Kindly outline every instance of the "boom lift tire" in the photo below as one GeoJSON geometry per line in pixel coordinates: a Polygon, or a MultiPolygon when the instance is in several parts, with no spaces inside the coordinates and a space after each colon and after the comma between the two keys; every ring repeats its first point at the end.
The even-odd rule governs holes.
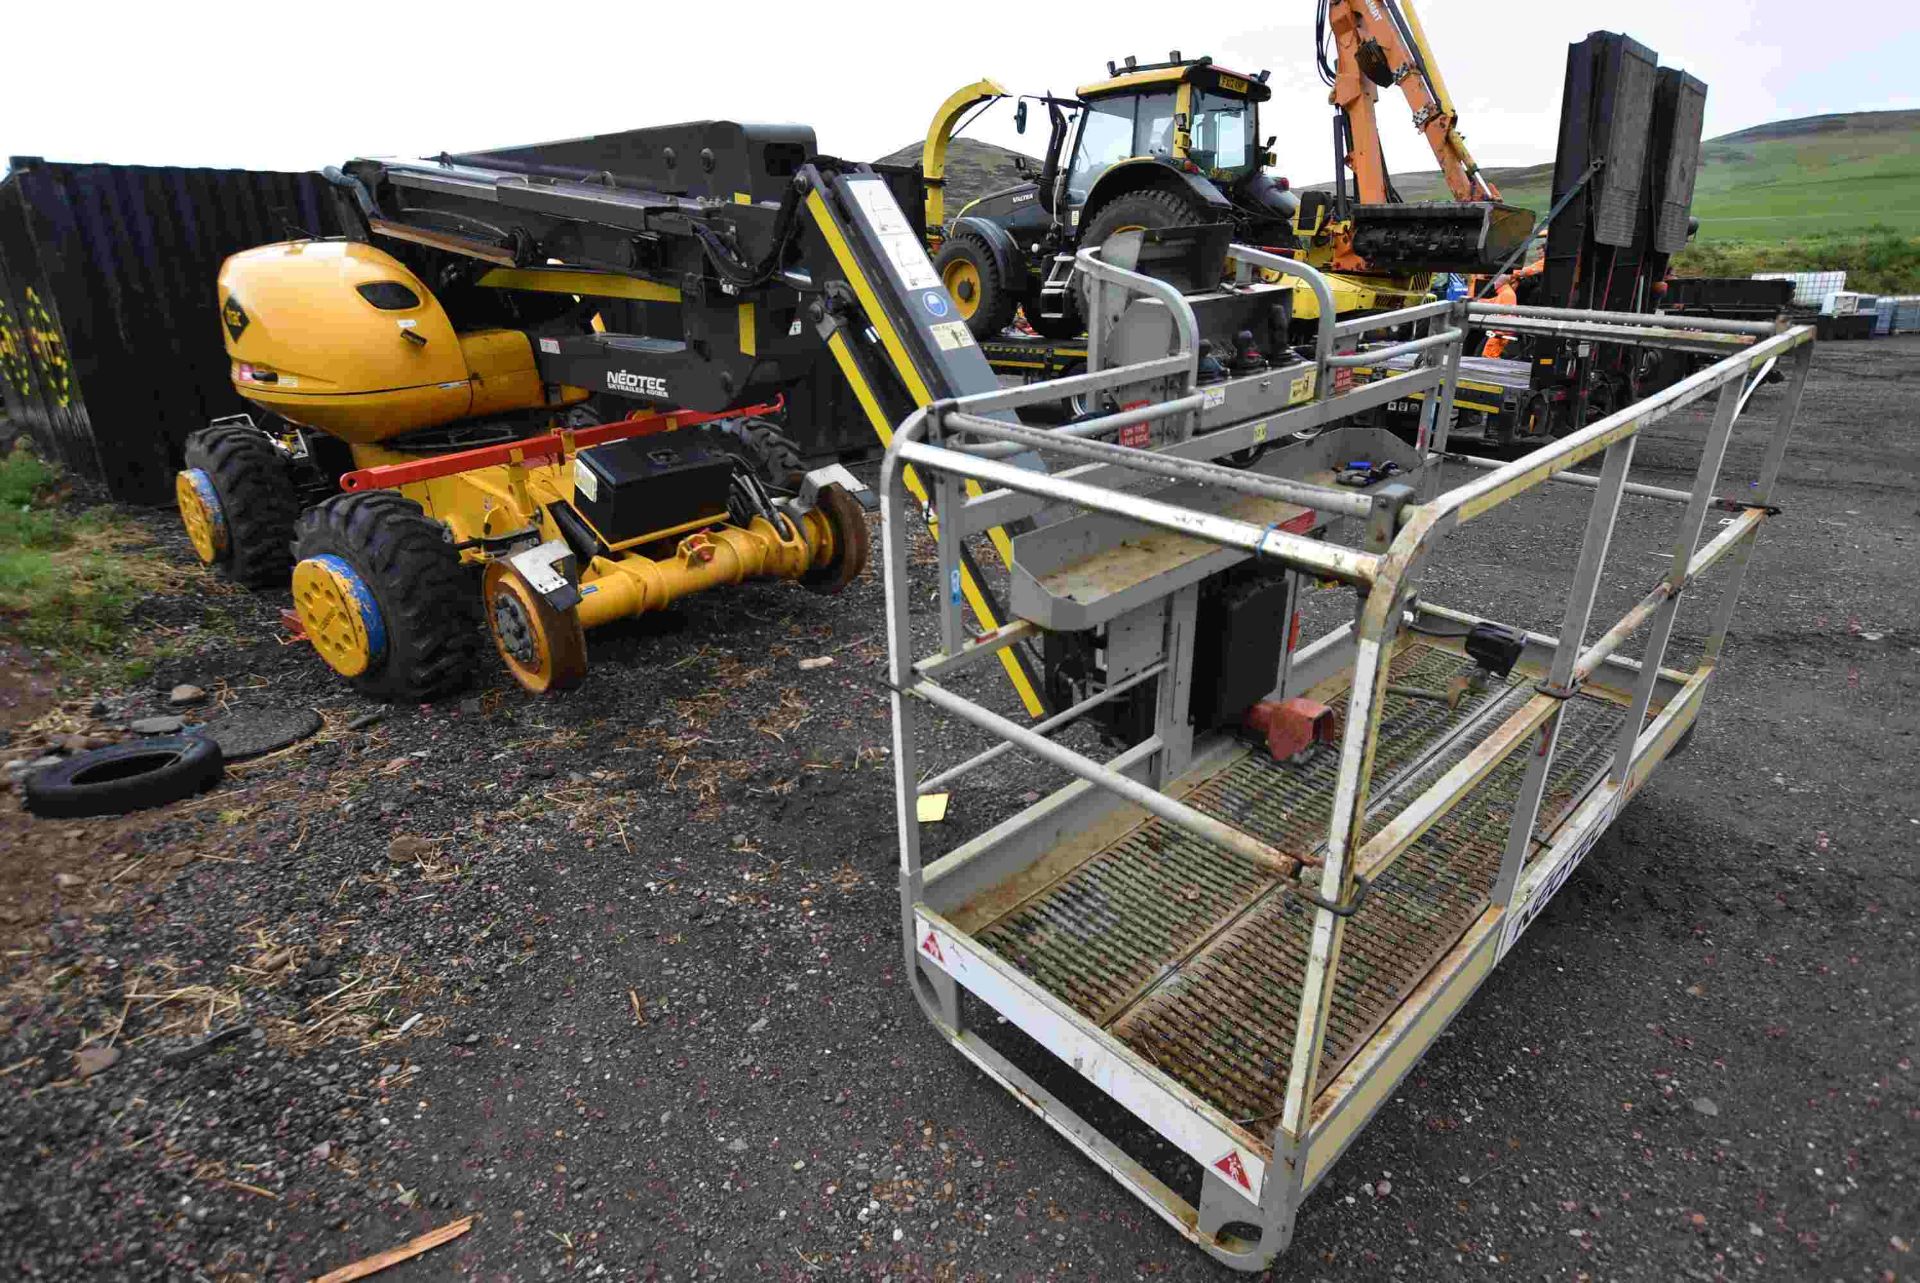
{"type": "Polygon", "coordinates": [[[392,490],[340,494],[304,512],[296,528],[294,594],[296,608],[317,651],[358,690],[382,700],[420,702],[447,695],[467,685],[476,672],[482,641],[476,586],[441,524],[427,517],[418,505],[392,490]]]}
{"type": "Polygon", "coordinates": [[[290,544],[300,505],[287,460],[261,431],[239,424],[221,424],[202,429],[189,436],[185,449],[185,467],[176,481],[176,498],[191,541],[200,560],[236,583],[255,588],[284,585],[292,563],[290,544]]]}
{"type": "Polygon", "coordinates": [[[972,334],[979,339],[996,337],[1011,323],[1017,302],[1010,283],[1005,280],[989,246],[981,238],[963,233],[946,240],[933,264],[972,334]]]}
{"type": "Polygon", "coordinates": [[[807,468],[797,445],[778,425],[765,418],[728,420],[716,425],[717,429],[739,443],[741,455],[766,484],[780,490],[797,491],[807,468]]]}
{"type": "MultiPolygon", "coordinates": [[[[1082,248],[1103,245],[1109,238],[1121,232],[1200,226],[1209,221],[1191,199],[1171,189],[1149,188],[1124,194],[1103,205],[1094,216],[1078,243],[1082,248]]],[[[1090,284],[1082,274],[1075,274],[1075,294],[1083,319],[1090,313],[1090,284]]]]}

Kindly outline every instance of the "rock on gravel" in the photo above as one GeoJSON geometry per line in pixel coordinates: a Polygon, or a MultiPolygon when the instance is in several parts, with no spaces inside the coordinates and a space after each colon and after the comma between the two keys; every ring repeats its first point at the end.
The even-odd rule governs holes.
{"type": "Polygon", "coordinates": [[[417,864],[434,853],[434,845],[424,837],[411,834],[402,834],[394,837],[388,845],[387,856],[389,862],[399,865],[417,864]]]}

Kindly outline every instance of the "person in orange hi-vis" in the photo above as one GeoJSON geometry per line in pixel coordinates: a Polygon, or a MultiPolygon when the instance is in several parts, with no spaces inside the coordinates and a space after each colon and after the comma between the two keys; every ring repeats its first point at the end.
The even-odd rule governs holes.
{"type": "MultiPolygon", "coordinates": [[[[1494,279],[1492,292],[1487,301],[1497,305],[1517,306],[1517,294],[1509,275],[1503,274],[1494,279]]],[[[1481,352],[1482,357],[1496,358],[1501,356],[1514,336],[1501,331],[1489,330],[1481,352]]]]}

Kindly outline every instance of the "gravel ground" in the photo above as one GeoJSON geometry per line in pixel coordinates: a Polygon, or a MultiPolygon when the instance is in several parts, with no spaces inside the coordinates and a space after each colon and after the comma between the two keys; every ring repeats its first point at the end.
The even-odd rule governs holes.
{"type": "MultiPolygon", "coordinates": [[[[833,600],[774,584],[700,598],[672,615],[595,635],[588,683],[559,699],[529,699],[494,671],[467,700],[384,710],[353,698],[277,628],[282,595],[248,596],[183,568],[180,594],[147,603],[147,623],[177,651],[142,690],[88,694],[12,731],[11,756],[50,733],[107,734],[191,681],[228,709],[315,707],[326,729],[190,803],[122,820],[36,823],[0,800],[0,856],[19,890],[0,913],[6,987],[0,1011],[0,1265],[21,1278],[307,1278],[469,1214],[473,1230],[382,1278],[1215,1278],[1221,1273],[941,1042],[902,985],[876,575],[833,600]]],[[[1276,1277],[1907,1279],[1920,1269],[1920,960],[1914,854],[1920,846],[1920,615],[1911,586],[1920,536],[1920,340],[1823,345],[1778,501],[1787,509],[1759,546],[1729,654],[1690,751],[1662,770],[1308,1203],[1276,1277]]],[[[1430,580],[1430,598],[1552,631],[1585,496],[1556,488],[1458,534],[1430,580]]],[[[1674,509],[1628,500],[1600,608],[1614,617],[1658,576],[1674,509]]],[[[961,793],[932,846],[953,842],[1048,781],[1012,758],[961,793]]],[[[1684,486],[1706,418],[1692,412],[1656,426],[1641,443],[1635,476],[1684,486]]],[[[1752,474],[1770,389],[1735,438],[1727,476],[1752,474]]]]}

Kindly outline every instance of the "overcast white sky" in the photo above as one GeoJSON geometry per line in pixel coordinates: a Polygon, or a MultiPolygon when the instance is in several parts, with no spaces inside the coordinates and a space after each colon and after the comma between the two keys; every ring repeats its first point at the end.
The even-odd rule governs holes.
{"type": "MultiPolygon", "coordinates": [[[[310,169],[359,155],[416,155],[536,141],[700,118],[801,121],[815,127],[822,152],[867,160],[920,138],[933,108],[954,88],[986,75],[1017,91],[1064,91],[1103,76],[1105,61],[1129,53],[1155,61],[1172,47],[1248,71],[1271,68],[1275,99],[1263,112],[1265,132],[1279,135],[1280,170],[1302,184],[1331,177],[1329,110],[1312,59],[1313,0],[1193,7],[1134,1],[1005,4],[923,6],[853,0],[815,5],[709,0],[705,3],[386,3],[364,6],[208,3],[116,5],[60,0],[11,7],[0,87],[0,153],[62,160],[310,169]]],[[[1788,0],[1646,0],[1518,5],[1472,0],[1416,0],[1476,158],[1490,166],[1551,159],[1566,46],[1597,26],[1627,33],[1709,83],[1708,137],[1767,121],[1828,112],[1920,106],[1920,5],[1877,5],[1867,26],[1858,11],[1788,0]]],[[[1383,113],[1389,161],[1398,170],[1433,167],[1397,99],[1383,113]]],[[[1016,138],[1004,103],[968,133],[1038,153],[1043,132],[1016,138]]]]}

